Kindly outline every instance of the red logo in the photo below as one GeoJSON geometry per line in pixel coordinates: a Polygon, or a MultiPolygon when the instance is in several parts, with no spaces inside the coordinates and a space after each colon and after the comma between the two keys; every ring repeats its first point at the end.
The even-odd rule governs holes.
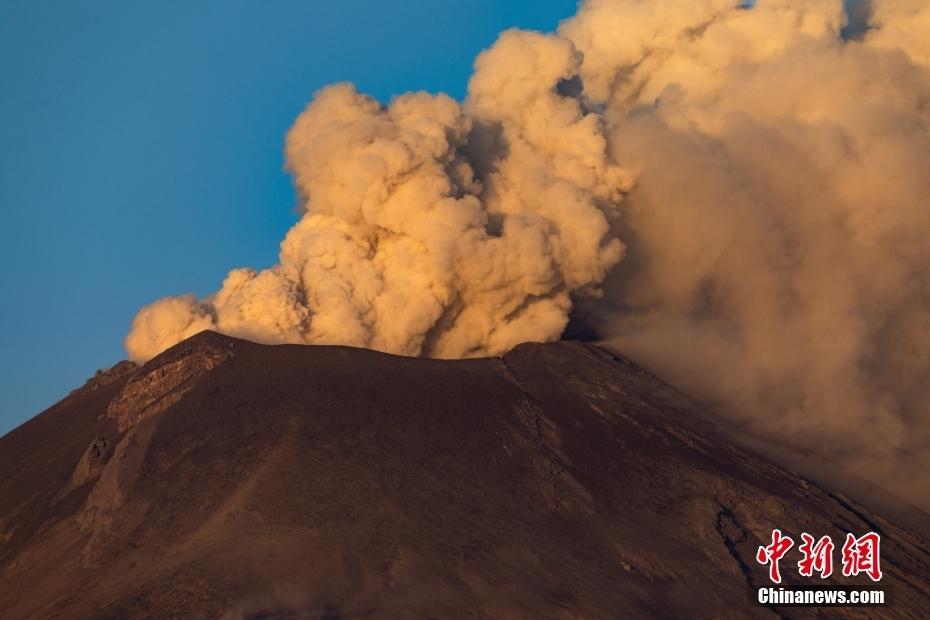
{"type": "Polygon", "coordinates": [[[857,539],[852,533],[848,533],[842,549],[842,572],[844,576],[855,576],[862,572],[866,573],[873,581],[878,582],[882,577],[880,566],[880,537],[878,533],[870,532],[857,539]]]}
{"type": "Polygon", "coordinates": [[[760,546],[758,549],[756,558],[759,563],[764,565],[769,563],[769,572],[770,580],[775,583],[781,583],[781,577],[779,567],[779,561],[795,543],[790,537],[783,537],[780,529],[774,529],[772,533],[772,543],[766,547],[760,546]]]}
{"type": "Polygon", "coordinates": [[[833,554],[834,544],[829,536],[823,536],[814,544],[814,537],[807,533],[801,533],[802,543],[798,550],[804,555],[798,563],[800,576],[811,577],[814,571],[820,572],[820,577],[825,579],[833,573],[833,554]]]}
{"type": "MultiPolygon", "coordinates": [[[[848,533],[842,549],[842,574],[847,577],[856,576],[864,572],[872,581],[879,582],[882,577],[880,565],[880,534],[873,532],[869,532],[857,538],[854,534],[848,533]]],[[[834,544],[830,536],[825,535],[818,539],[806,532],[801,534],[801,543],[798,548],[802,557],[797,563],[799,574],[804,577],[812,577],[816,571],[822,579],[830,577],[834,570],[833,558],[834,544]]],[[[758,547],[756,559],[760,564],[769,566],[769,577],[772,582],[778,584],[782,581],[779,562],[794,545],[794,540],[789,536],[783,535],[780,529],[773,529],[771,544],[758,547]]]]}

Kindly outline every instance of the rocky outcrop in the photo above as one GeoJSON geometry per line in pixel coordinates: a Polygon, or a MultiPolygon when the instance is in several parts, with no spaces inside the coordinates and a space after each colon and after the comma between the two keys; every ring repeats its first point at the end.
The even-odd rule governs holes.
{"type": "Polygon", "coordinates": [[[128,430],[117,444],[112,456],[103,468],[96,483],[90,492],[81,511],[77,516],[77,521],[81,528],[91,532],[91,538],[82,550],[82,561],[85,566],[97,566],[104,555],[108,536],[115,511],[122,505],[137,480],[151,434],[153,428],[153,424],[144,425],[128,430]]]}
{"type": "Polygon", "coordinates": [[[91,480],[97,479],[76,519],[80,527],[91,532],[91,537],[81,553],[84,566],[97,566],[105,554],[113,516],[132,489],[144,460],[149,440],[155,427],[154,418],[182,399],[196,384],[199,378],[232,357],[235,343],[210,332],[205,332],[155,358],[140,368],[130,362],[120,363],[118,371],[135,373],[106,409],[106,416],[116,420],[119,437],[115,448],[104,438],[95,439],[79,463],[62,495],[91,480]]]}
{"type": "Polygon", "coordinates": [[[68,483],[56,496],[54,501],[56,502],[63,498],[76,489],[98,477],[104,468],[112,453],[112,444],[104,437],[98,437],[93,440],[76,466],[68,483]]]}
{"type": "Polygon", "coordinates": [[[111,384],[138,370],[139,366],[133,362],[126,360],[122,360],[107,370],[97,370],[94,376],[87,380],[85,384],[81,389],[94,391],[111,384]]]}
{"type": "Polygon", "coordinates": [[[230,358],[233,354],[234,341],[216,338],[212,332],[206,332],[186,341],[186,346],[176,347],[146,363],[129,381],[117,397],[108,406],[106,415],[116,419],[119,431],[123,432],[145,420],[152,418],[180,400],[194,385],[197,378],[230,358]]]}

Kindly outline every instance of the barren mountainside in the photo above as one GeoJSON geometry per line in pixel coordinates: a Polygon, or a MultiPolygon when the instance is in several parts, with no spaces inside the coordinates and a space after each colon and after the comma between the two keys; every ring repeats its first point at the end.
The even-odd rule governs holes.
{"type": "MultiPolygon", "coordinates": [[[[628,360],[592,345],[567,342],[522,345],[500,358],[451,361],[409,358],[344,347],[257,344],[203,331],[139,367],[126,361],[98,375],[56,405],[0,439],[0,614],[1,618],[513,618],[818,617],[818,610],[750,606],[748,586],[768,584],[767,570],[753,559],[774,528],[842,538],[847,533],[881,532],[884,579],[894,587],[894,604],[873,617],[925,618],[930,605],[930,549],[925,541],[861,507],[731,443],[711,428],[696,406],[628,360]]],[[[869,617],[864,610],[833,608],[829,617],[869,617]]],[[[785,558],[786,584],[798,578],[785,558]]],[[[865,583],[862,578],[833,578],[838,583],[865,583]]]]}

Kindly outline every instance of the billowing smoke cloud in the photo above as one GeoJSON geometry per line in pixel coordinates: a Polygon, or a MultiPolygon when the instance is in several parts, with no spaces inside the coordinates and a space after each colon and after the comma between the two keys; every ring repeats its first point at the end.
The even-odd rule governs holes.
{"type": "Polygon", "coordinates": [[[870,23],[857,42],[842,40],[845,18],[840,1],[760,0],[750,9],[737,9],[730,1],[624,2],[593,0],[561,29],[584,54],[582,76],[588,95],[605,104],[612,159],[637,174],[616,229],[629,254],[605,283],[607,302],[593,309],[617,347],[772,442],[782,441],[832,463],[832,467],[878,481],[914,502],[930,507],[930,103],[930,11],[926,2],[872,1],[870,23]]]}
{"type": "Polygon", "coordinates": [[[125,344],[133,360],[142,360],[207,327],[263,342],[347,344],[409,355],[460,357],[502,353],[522,341],[559,339],[572,305],[571,294],[590,294],[623,254],[621,242],[609,236],[609,217],[631,178],[608,160],[604,118],[586,110],[580,98],[560,92],[559,85],[577,75],[582,57],[567,39],[511,30],[477,60],[465,112],[451,97],[416,93],[398,97],[385,108],[345,83],[322,90],[297,120],[287,137],[286,158],[305,206],[304,215],[282,242],[279,265],[259,273],[244,268],[232,271],[217,294],[203,301],[188,297],[164,299],[140,311],[125,344]]]}
{"type": "Polygon", "coordinates": [[[262,272],[235,269],[212,298],[165,298],[139,312],[125,346],[140,361],[206,327],[264,342],[340,343],[411,355],[461,357],[501,353],[521,341],[557,339],[575,305],[575,318],[594,323],[613,344],[754,433],[832,461],[838,470],[879,482],[917,504],[930,508],[930,131],[930,7],[922,0],[875,0],[858,8],[852,25],[841,0],[587,0],[556,36],[510,31],[478,58],[465,103],[420,93],[401,96],[385,107],[344,84],[323,90],[297,120],[287,139],[286,156],[306,211],[282,243],[279,265],[262,272]]]}

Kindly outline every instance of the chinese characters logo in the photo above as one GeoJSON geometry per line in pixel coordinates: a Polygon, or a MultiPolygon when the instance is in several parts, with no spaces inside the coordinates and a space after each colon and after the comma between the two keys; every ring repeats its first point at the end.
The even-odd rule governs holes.
{"type": "MultiPolygon", "coordinates": [[[[863,573],[876,583],[882,578],[880,563],[880,535],[874,532],[870,532],[858,537],[849,532],[841,550],[842,574],[847,577],[856,576],[863,573]]],[[[831,538],[826,535],[818,539],[805,532],[801,534],[801,544],[797,547],[803,557],[797,562],[798,571],[801,576],[812,577],[816,571],[823,580],[833,574],[833,558],[834,544],[831,538]]],[[[770,581],[780,584],[782,580],[779,562],[796,543],[790,536],[783,535],[780,529],[773,529],[770,545],[759,547],[755,558],[761,565],[768,565],[770,581]]]]}

